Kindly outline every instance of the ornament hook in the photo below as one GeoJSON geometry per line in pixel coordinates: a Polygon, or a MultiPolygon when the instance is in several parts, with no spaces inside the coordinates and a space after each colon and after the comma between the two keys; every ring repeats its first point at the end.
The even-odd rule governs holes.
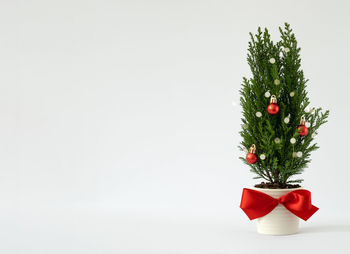
{"type": "Polygon", "coordinates": [[[270,103],[272,103],[276,104],[277,103],[277,99],[275,95],[272,95],[271,98],[270,103]]]}
{"type": "Polygon", "coordinates": [[[256,147],[254,143],[250,148],[249,152],[251,153],[255,153],[256,149],[256,147]]]}

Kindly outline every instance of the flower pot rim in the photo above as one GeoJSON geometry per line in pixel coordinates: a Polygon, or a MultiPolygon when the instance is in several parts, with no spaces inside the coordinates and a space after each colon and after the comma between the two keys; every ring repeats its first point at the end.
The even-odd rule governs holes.
{"type": "Polygon", "coordinates": [[[275,191],[292,191],[297,190],[304,189],[302,185],[301,187],[296,188],[292,188],[288,189],[288,188],[283,189],[279,189],[265,188],[252,187],[251,189],[256,190],[260,190],[275,191]]]}

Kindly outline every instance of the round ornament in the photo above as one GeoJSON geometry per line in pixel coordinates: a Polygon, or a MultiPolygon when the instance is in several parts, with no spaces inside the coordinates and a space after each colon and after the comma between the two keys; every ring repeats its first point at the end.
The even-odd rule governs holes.
{"type": "Polygon", "coordinates": [[[300,137],[301,136],[305,136],[307,135],[309,131],[307,127],[306,128],[306,123],[304,115],[301,118],[300,124],[297,129],[298,129],[300,137]]]}
{"type": "Polygon", "coordinates": [[[308,128],[304,125],[299,125],[298,127],[299,135],[302,136],[306,136],[308,133],[308,128]]]}
{"type": "Polygon", "coordinates": [[[279,106],[277,104],[277,99],[275,95],[272,95],[271,98],[270,103],[267,108],[268,113],[271,115],[276,115],[279,111],[279,106]]]}
{"type": "Polygon", "coordinates": [[[247,162],[251,164],[255,164],[257,162],[257,158],[258,160],[256,153],[255,155],[256,147],[254,143],[250,148],[250,150],[248,154],[247,152],[246,158],[247,162]]]}

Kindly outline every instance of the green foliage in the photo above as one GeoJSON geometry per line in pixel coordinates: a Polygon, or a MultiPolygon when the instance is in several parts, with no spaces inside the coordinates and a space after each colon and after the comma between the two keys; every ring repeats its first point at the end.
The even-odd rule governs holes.
{"type": "Polygon", "coordinates": [[[248,61],[252,74],[250,79],[244,78],[240,92],[241,96],[240,101],[243,111],[241,135],[243,139],[239,148],[243,151],[250,148],[252,144],[256,145],[256,155],[265,154],[266,160],[258,159],[257,163],[253,164],[247,163],[244,157],[239,158],[250,167],[251,171],[255,173],[257,178],[262,178],[269,182],[284,184],[303,181],[301,179],[291,180],[291,177],[301,173],[310,161],[310,153],[319,148],[313,141],[319,127],[327,121],[329,110],[323,112],[321,108],[314,108],[310,111],[306,110],[310,103],[307,96],[306,85],[307,81],[301,68],[300,49],[290,26],[286,22],[284,29],[280,28],[281,40],[274,44],[267,29],[263,31],[259,27],[256,35],[250,34],[250,39],[248,51],[248,61]],[[270,103],[270,97],[264,97],[267,90],[272,95],[276,95],[280,109],[278,115],[270,115],[267,111],[267,107],[270,103]],[[306,121],[310,123],[309,134],[304,137],[300,136],[297,128],[304,114],[306,121]],[[303,152],[299,158],[295,156],[295,152],[303,152]],[[256,117],[256,112],[262,112],[262,117],[256,117]],[[285,124],[284,119],[289,116],[290,122],[285,124]],[[293,144],[289,140],[294,137],[297,143],[293,144]],[[270,62],[271,57],[275,59],[275,63],[270,62]],[[274,80],[279,80],[280,84],[276,85],[274,80]],[[274,138],[279,138],[280,142],[276,143],[274,138]]]}

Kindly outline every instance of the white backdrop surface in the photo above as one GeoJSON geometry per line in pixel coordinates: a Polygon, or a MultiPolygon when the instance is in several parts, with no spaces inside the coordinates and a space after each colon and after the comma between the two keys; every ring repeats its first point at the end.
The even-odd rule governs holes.
{"type": "Polygon", "coordinates": [[[73,0],[35,1],[1,0],[0,6],[0,253],[8,254],[101,253],[293,253],[300,251],[348,253],[346,240],[350,238],[349,197],[349,95],[350,21],[348,1],[246,1],[202,0],[159,1],[151,0],[83,1],[73,0]],[[291,24],[301,47],[302,64],[306,77],[310,79],[308,90],[312,106],[321,106],[331,110],[330,122],[321,129],[317,139],[321,148],[313,154],[310,166],[303,175],[305,187],[312,191],[313,203],[321,209],[306,223],[302,223],[300,234],[286,237],[272,237],[257,235],[254,226],[239,208],[242,188],[256,183],[248,169],[237,159],[241,155],[238,149],[241,111],[238,91],[243,77],[251,75],[246,61],[248,32],[255,32],[258,26],[268,27],[274,39],[278,41],[278,27],[287,21],[291,24]]]}

